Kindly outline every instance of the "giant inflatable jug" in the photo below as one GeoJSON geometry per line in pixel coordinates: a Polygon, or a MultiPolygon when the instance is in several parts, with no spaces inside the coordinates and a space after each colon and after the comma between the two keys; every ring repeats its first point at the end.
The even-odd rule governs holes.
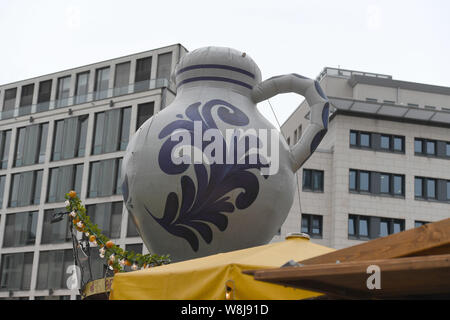
{"type": "Polygon", "coordinates": [[[220,47],[205,47],[193,51],[182,58],[175,69],[173,77],[177,87],[177,93],[173,102],[144,123],[131,138],[123,162],[122,173],[124,202],[145,244],[151,252],[170,255],[174,261],[178,261],[265,244],[271,240],[285,220],[291,207],[296,187],[295,173],[316,149],[327,131],[329,107],[327,99],[318,82],[296,74],[277,76],[261,82],[261,73],[257,65],[247,54],[233,49],[220,47]],[[277,94],[294,92],[304,96],[310,107],[310,122],[300,140],[290,149],[285,140],[268,120],[258,112],[256,104],[277,94]]]}

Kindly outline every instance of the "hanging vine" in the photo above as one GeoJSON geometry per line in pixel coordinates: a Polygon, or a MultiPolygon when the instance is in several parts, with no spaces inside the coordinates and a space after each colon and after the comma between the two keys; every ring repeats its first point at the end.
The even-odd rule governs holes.
{"type": "Polygon", "coordinates": [[[102,232],[97,225],[92,223],[86,212],[86,208],[82,204],[75,191],[72,190],[65,195],[66,202],[65,203],[67,212],[69,212],[69,218],[75,229],[80,232],[84,233],[89,240],[89,247],[99,247],[99,254],[102,259],[105,259],[110,270],[114,271],[114,273],[125,271],[125,266],[130,266],[132,271],[133,270],[143,269],[170,263],[170,259],[168,255],[146,254],[145,255],[136,253],[132,251],[126,251],[118,246],[106,236],[102,232]]]}

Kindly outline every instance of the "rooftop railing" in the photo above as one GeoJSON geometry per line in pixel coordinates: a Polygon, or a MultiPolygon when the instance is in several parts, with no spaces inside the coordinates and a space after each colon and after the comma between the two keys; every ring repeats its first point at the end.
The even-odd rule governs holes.
{"type": "Polygon", "coordinates": [[[85,94],[72,96],[64,98],[42,102],[32,105],[22,106],[17,109],[9,110],[0,112],[0,120],[10,119],[11,118],[43,112],[53,109],[57,109],[80,104],[107,99],[134,93],[143,92],[149,90],[166,87],[175,92],[175,87],[168,79],[162,78],[160,79],[152,79],[131,84],[121,87],[117,87],[99,91],[95,91],[85,94]]]}
{"type": "Polygon", "coordinates": [[[379,78],[386,79],[392,79],[392,75],[388,75],[373,73],[365,72],[350,70],[337,68],[325,67],[323,70],[315,80],[319,81],[328,75],[331,76],[336,76],[341,77],[350,78],[354,75],[359,75],[363,76],[379,78]]]}

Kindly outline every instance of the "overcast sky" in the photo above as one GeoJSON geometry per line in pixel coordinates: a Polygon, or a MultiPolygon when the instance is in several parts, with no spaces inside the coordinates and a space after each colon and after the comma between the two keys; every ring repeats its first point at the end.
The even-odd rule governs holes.
{"type": "MultiPolygon", "coordinates": [[[[232,47],[248,53],[260,67],[264,79],[275,75],[295,72],[314,79],[325,66],[389,74],[396,79],[446,86],[450,86],[450,0],[407,1],[393,0],[386,1],[364,0],[347,1],[303,0],[250,1],[240,0],[214,1],[197,1],[77,0],[0,0],[0,26],[1,34],[0,57],[0,84],[8,83],[177,43],[181,43],[190,51],[200,47],[211,45],[232,47]]],[[[287,94],[270,99],[280,121],[284,121],[294,110],[302,98],[293,94],[287,94]]],[[[267,102],[259,104],[260,110],[273,122],[267,102]]]]}

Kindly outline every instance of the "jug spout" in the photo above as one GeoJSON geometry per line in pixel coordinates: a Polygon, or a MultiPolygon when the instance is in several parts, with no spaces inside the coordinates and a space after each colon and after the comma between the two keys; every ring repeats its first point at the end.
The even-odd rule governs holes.
{"type": "Polygon", "coordinates": [[[322,140],[326,133],[328,128],[329,108],[329,102],[318,81],[307,78],[297,74],[291,74],[273,77],[262,82],[254,87],[252,91],[252,98],[255,103],[265,100],[280,93],[294,92],[304,96],[310,108],[310,122],[306,129],[304,134],[298,142],[294,146],[291,151],[291,159],[292,169],[295,173],[312,154],[316,149],[322,140]]]}

